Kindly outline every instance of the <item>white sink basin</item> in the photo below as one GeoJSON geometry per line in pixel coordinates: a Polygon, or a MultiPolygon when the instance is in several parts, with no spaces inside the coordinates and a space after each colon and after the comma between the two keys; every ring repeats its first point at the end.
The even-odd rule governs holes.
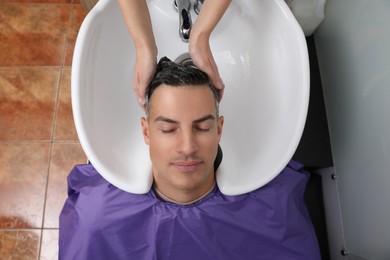
{"type": "MultiPolygon", "coordinates": [[[[309,71],[307,49],[305,39],[300,27],[283,0],[247,0],[233,2],[214,31],[210,41],[213,53],[221,75],[226,85],[226,90],[221,105],[221,114],[226,117],[221,145],[225,157],[217,174],[217,182],[220,189],[225,195],[233,195],[245,193],[261,187],[278,175],[294,154],[302,134],[307,113],[309,94],[309,71]]],[[[72,101],[75,124],[81,144],[86,154],[98,172],[112,184],[123,190],[133,193],[147,193],[152,185],[151,166],[148,149],[143,140],[140,123],[143,113],[137,104],[131,85],[135,61],[134,46],[125,25],[116,0],[101,0],[89,14],[82,25],[76,44],[73,60],[72,75],[72,101]]],[[[178,15],[172,7],[172,0],[152,0],[148,2],[156,39],[159,50],[159,57],[166,56],[172,60],[189,51],[187,45],[182,42],[178,34],[178,15]]],[[[192,18],[196,20],[196,14],[192,12],[192,18]]]]}

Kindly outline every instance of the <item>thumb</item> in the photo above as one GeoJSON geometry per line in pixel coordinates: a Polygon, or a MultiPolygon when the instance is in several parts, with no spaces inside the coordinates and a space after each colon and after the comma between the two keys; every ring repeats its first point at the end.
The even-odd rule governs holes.
{"type": "Polygon", "coordinates": [[[139,105],[145,112],[146,110],[146,101],[144,96],[145,94],[145,88],[142,87],[140,83],[139,78],[136,74],[135,77],[133,81],[133,89],[136,95],[136,98],[139,105]]]}

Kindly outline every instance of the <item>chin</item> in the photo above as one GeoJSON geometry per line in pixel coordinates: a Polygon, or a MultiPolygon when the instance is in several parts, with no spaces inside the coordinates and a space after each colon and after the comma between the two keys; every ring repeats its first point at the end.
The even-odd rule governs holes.
{"type": "MultiPolygon", "coordinates": [[[[194,171],[196,172],[188,172],[182,173],[184,172],[179,172],[175,175],[178,176],[173,180],[175,181],[175,185],[178,189],[185,190],[191,190],[196,189],[208,183],[209,176],[205,176],[204,173],[200,173],[200,171],[194,171]]],[[[201,171],[201,172],[205,172],[203,171],[201,171]]]]}

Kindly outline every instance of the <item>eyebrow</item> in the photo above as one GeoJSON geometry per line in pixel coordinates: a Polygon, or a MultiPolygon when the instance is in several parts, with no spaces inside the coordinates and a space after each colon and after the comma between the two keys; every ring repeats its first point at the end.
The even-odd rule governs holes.
{"type": "Polygon", "coordinates": [[[216,119],[213,115],[209,114],[210,115],[206,115],[200,118],[193,121],[193,123],[199,123],[209,120],[214,120],[216,119]]]}
{"type": "MultiPolygon", "coordinates": [[[[172,124],[179,124],[179,122],[175,120],[168,118],[164,116],[158,116],[154,121],[154,122],[158,122],[160,121],[172,124]]],[[[200,123],[209,120],[214,120],[216,119],[213,115],[209,114],[208,115],[202,116],[203,117],[197,119],[192,122],[194,123],[200,123]]]]}

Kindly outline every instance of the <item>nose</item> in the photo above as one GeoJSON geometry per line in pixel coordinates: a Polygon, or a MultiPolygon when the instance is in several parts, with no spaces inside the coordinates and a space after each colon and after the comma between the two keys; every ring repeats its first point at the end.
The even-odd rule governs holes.
{"type": "Polygon", "coordinates": [[[195,135],[192,130],[190,131],[182,131],[179,138],[178,143],[178,152],[183,155],[188,156],[190,156],[194,154],[198,151],[198,143],[195,135]]]}

